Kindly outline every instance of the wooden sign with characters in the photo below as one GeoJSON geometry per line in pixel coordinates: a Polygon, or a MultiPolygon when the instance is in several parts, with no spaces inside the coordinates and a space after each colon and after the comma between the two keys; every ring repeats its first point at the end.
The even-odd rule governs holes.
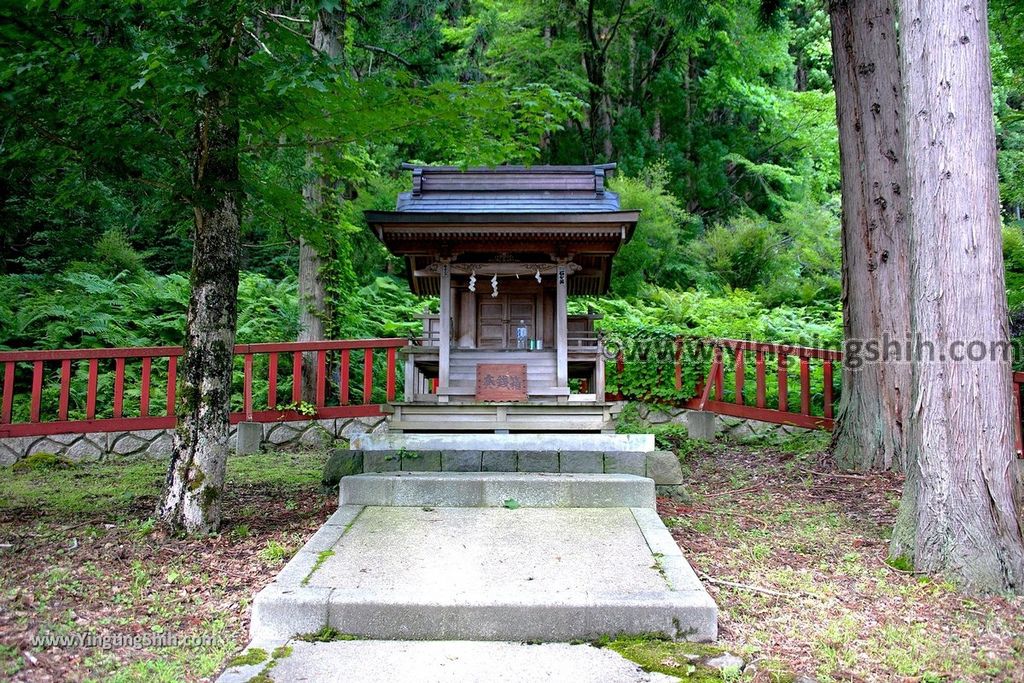
{"type": "Polygon", "coordinates": [[[527,369],[525,364],[478,364],[476,378],[476,399],[480,401],[518,402],[527,401],[527,369]]]}

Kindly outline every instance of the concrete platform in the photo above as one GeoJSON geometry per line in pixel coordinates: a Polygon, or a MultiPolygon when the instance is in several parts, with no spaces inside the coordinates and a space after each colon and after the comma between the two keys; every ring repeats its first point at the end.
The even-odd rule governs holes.
{"type": "Polygon", "coordinates": [[[383,680],[412,681],[419,683],[516,683],[542,681],[565,683],[668,683],[680,680],[663,674],[645,672],[637,665],[611,650],[586,645],[456,641],[426,642],[357,640],[320,643],[289,642],[290,655],[274,660],[273,666],[261,665],[230,669],[219,679],[220,683],[242,683],[265,669],[270,680],[279,682],[304,681],[311,683],[378,683],[383,680]]]}
{"type": "MultiPolygon", "coordinates": [[[[651,505],[610,507],[446,507],[417,503],[403,507],[344,505],[302,548],[272,583],[254,598],[250,633],[255,641],[280,641],[329,626],[343,633],[372,639],[533,641],[544,642],[591,640],[607,635],[659,633],[670,638],[709,641],[717,636],[717,609],[651,505]]],[[[448,473],[440,488],[459,489],[458,476],[470,487],[480,487],[481,473],[448,473]]],[[[508,499],[530,503],[529,481],[512,482],[508,499]]],[[[375,481],[423,483],[435,475],[398,474],[375,481]]],[[[542,486],[574,475],[498,475],[503,477],[529,477],[542,486]]],[[[624,475],[583,475],[631,483],[650,480],[624,475]]],[[[352,476],[352,480],[369,482],[371,475],[352,476]]]]}
{"type": "Polygon", "coordinates": [[[508,434],[478,433],[389,433],[380,434],[359,434],[352,437],[350,447],[354,450],[372,451],[379,450],[442,451],[505,451],[536,450],[556,451],[649,452],[655,450],[655,440],[652,434],[551,433],[512,433],[508,434]]]}
{"type": "Polygon", "coordinates": [[[344,505],[453,507],[457,508],[500,507],[512,499],[521,507],[630,508],[655,508],[655,482],[647,477],[624,474],[561,474],[482,472],[467,473],[453,472],[389,472],[343,477],[340,483],[340,503],[344,505]]]}

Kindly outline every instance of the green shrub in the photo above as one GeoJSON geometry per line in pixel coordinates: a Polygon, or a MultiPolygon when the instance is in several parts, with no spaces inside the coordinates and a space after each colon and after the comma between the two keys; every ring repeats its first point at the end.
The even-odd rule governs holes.
{"type": "Polygon", "coordinates": [[[93,248],[91,263],[95,265],[97,272],[108,277],[113,277],[123,273],[131,275],[138,275],[144,271],[144,255],[135,250],[122,230],[115,228],[105,232],[96,243],[93,248]]]}
{"type": "Polygon", "coordinates": [[[785,243],[774,226],[765,219],[740,216],[726,225],[717,226],[706,234],[702,246],[706,266],[723,284],[731,288],[752,289],[769,283],[779,271],[781,265],[779,256],[784,250],[785,243]]]}

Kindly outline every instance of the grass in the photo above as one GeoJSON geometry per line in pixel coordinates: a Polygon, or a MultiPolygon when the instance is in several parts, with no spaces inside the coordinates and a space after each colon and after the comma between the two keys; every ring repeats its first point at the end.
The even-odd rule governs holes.
{"type": "Polygon", "coordinates": [[[327,455],[316,451],[303,453],[266,453],[229,459],[224,511],[223,534],[197,539],[170,536],[151,516],[165,476],[166,461],[122,460],[47,468],[0,469],[0,541],[12,544],[0,549],[0,679],[6,680],[189,681],[212,679],[247,642],[248,606],[253,594],[272,579],[282,561],[329,517],[336,503],[319,492],[319,477],[327,455]],[[180,641],[174,646],[123,645],[88,647],[70,644],[44,646],[37,638],[44,635],[106,637],[153,636],[171,634],[180,641]]]}
{"type": "MultiPolygon", "coordinates": [[[[650,670],[691,680],[787,681],[800,674],[824,681],[874,680],[961,681],[1017,680],[1024,667],[1024,598],[967,596],[940,577],[912,575],[900,561],[887,561],[887,540],[899,497],[900,479],[891,475],[833,476],[827,457],[793,437],[782,443],[686,445],[687,500],[659,499],[659,513],[720,606],[720,639],[716,646],[687,645],[650,638],[621,638],[601,643],[650,670]],[[700,662],[723,649],[754,662],[757,671],[714,673],[700,662]],[[744,584],[754,590],[718,584],[715,579],[744,584]],[[763,587],[785,596],[764,594],[763,587]]],[[[197,540],[170,536],[152,518],[166,463],[140,459],[0,471],[0,541],[11,547],[0,546],[0,680],[194,681],[211,679],[246,645],[250,599],[334,510],[334,502],[319,491],[324,452],[243,455],[229,460],[222,534],[197,540]],[[46,647],[32,642],[37,635],[81,635],[160,634],[194,637],[197,642],[173,647],[46,647]]],[[[327,629],[306,639],[334,640],[352,637],[327,629]]],[[[269,662],[284,658],[284,651],[267,654],[269,662]]]]}

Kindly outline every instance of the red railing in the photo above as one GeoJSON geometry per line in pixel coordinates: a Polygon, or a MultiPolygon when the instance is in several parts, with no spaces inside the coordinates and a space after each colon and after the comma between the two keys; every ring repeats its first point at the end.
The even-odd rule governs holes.
{"type": "MultiPolygon", "coordinates": [[[[705,410],[721,414],[807,428],[831,430],[834,424],[835,382],[835,363],[842,363],[842,353],[838,351],[797,346],[724,339],[703,341],[711,348],[712,359],[708,373],[697,380],[694,395],[684,401],[685,407],[695,410],[705,410]],[[794,402],[790,389],[790,358],[796,359],[798,386],[794,402]],[[748,389],[748,356],[753,362],[753,396],[748,389]],[[821,382],[812,388],[812,369],[821,369],[821,382]],[[723,400],[726,392],[726,372],[729,365],[731,400],[723,400]],[[774,400],[769,403],[768,394],[773,394],[774,400]],[[731,355],[731,364],[726,358],[731,355]]],[[[682,340],[676,340],[676,389],[682,391],[682,340]]]]}
{"type": "MultiPolygon", "coordinates": [[[[786,345],[727,339],[701,340],[678,338],[674,341],[674,383],[676,394],[674,398],[653,394],[635,396],[618,392],[606,394],[606,400],[635,399],[773,423],[816,429],[831,430],[834,425],[837,374],[836,367],[842,363],[843,355],[841,351],[786,345]],[[707,371],[700,371],[691,393],[684,385],[684,366],[687,360],[684,350],[687,343],[705,351],[693,360],[710,358],[707,371]],[[791,375],[795,375],[799,386],[795,398],[789,390],[791,375]],[[753,374],[753,391],[749,390],[748,379],[753,374]],[[790,359],[796,359],[794,373],[790,359]]],[[[1013,377],[1015,447],[1018,458],[1024,458],[1024,372],[1014,372],[1013,377]]],[[[615,371],[621,377],[628,362],[621,350],[616,358],[615,371]]]]}
{"type": "MultiPolygon", "coordinates": [[[[172,428],[176,423],[174,408],[180,347],[129,348],[0,352],[2,379],[0,399],[0,437],[172,428]]],[[[694,341],[675,339],[674,368],[675,397],[607,393],[607,400],[635,399],[780,424],[829,430],[833,428],[836,393],[836,364],[843,362],[840,351],[727,339],[694,341]],[[683,352],[687,342],[700,344],[710,351],[707,371],[700,370],[691,390],[684,386],[684,365],[688,360],[683,352]],[[791,378],[797,382],[797,392],[790,392],[791,378]]],[[[381,402],[395,400],[397,350],[409,343],[404,339],[370,339],[315,342],[236,345],[234,354],[240,380],[232,395],[231,423],[245,421],[261,422],[382,415],[381,402]],[[313,403],[302,403],[302,367],[309,359],[315,364],[313,403]],[[377,352],[383,352],[383,388],[374,367],[377,352]],[[291,402],[281,406],[280,388],[285,388],[291,402]]],[[[1018,456],[1024,457],[1024,394],[1024,372],[1014,372],[1015,443],[1018,456]]],[[[621,376],[628,362],[620,351],[613,368],[621,376]]]]}
{"type": "MultiPolygon", "coordinates": [[[[174,410],[180,347],[128,348],[0,352],[3,377],[0,404],[0,437],[171,428],[176,424],[174,410]]],[[[235,345],[235,365],[240,365],[240,386],[232,394],[231,423],[243,421],[268,422],[324,418],[382,415],[380,402],[374,400],[375,389],[385,402],[395,399],[397,349],[409,343],[403,339],[370,339],[314,342],[235,345]],[[302,364],[311,360],[314,364],[314,400],[307,404],[302,401],[302,364]],[[374,371],[376,352],[384,352],[383,392],[374,371]],[[278,387],[290,384],[290,394],[283,407],[278,387]],[[258,385],[262,400],[257,407],[253,389],[258,385]],[[281,376],[281,356],[290,375],[281,376]]]]}

